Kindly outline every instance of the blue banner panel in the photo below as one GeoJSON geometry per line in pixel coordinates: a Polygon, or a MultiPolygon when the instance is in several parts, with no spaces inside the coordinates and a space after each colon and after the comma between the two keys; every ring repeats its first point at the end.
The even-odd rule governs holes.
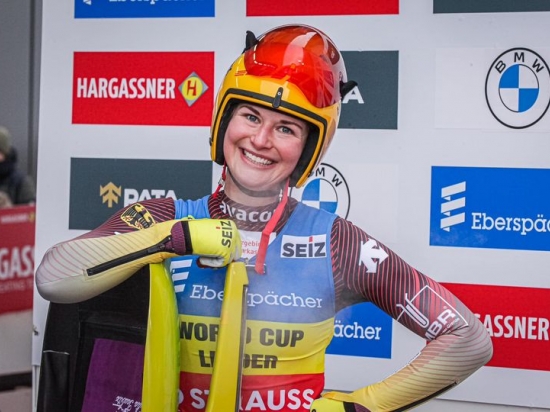
{"type": "Polygon", "coordinates": [[[361,303],[346,308],[340,311],[335,317],[334,336],[328,348],[326,353],[335,355],[358,356],[391,359],[392,333],[392,318],[372,303],[361,303]]]}
{"type": "Polygon", "coordinates": [[[445,167],[433,166],[432,171],[430,234],[430,245],[437,246],[484,248],[528,250],[550,251],[550,190],[549,192],[550,169],[485,168],[477,167],[445,167]]]}
{"type": "Polygon", "coordinates": [[[215,17],[215,0],[75,0],[75,18],[159,18],[182,17],[215,17]]]}

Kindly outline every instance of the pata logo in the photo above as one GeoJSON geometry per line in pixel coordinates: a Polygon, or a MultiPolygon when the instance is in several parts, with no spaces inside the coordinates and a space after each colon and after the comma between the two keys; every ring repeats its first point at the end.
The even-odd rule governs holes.
{"type": "Polygon", "coordinates": [[[103,186],[100,185],[99,193],[102,198],[102,203],[107,203],[108,207],[111,208],[113,207],[113,204],[118,204],[119,199],[122,193],[121,186],[116,186],[114,183],[110,182],[107,185],[103,186]]]}
{"type": "Polygon", "coordinates": [[[126,188],[122,189],[122,186],[118,186],[112,182],[110,182],[104,186],[100,186],[99,194],[102,198],[102,203],[107,203],[107,207],[111,208],[118,203],[120,198],[122,195],[124,201],[123,206],[127,206],[133,203],[154,198],[165,198],[169,197],[175,200],[177,199],[174,190],[154,189],[144,189],[140,191],[133,188],[126,188]]]}

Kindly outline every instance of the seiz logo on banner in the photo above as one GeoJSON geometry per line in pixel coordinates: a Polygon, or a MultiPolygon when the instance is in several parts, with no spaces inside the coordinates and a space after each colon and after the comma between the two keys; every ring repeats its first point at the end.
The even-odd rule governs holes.
{"type": "Polygon", "coordinates": [[[214,52],[74,52],[72,124],[153,125],[194,126],[209,126],[213,109],[213,98],[214,52]]]}
{"type": "Polygon", "coordinates": [[[507,12],[525,12],[550,11],[550,3],[546,0],[532,0],[528,1],[522,0],[509,0],[505,1],[485,0],[433,0],[433,7],[434,13],[484,13],[507,12]]]}
{"type": "Polygon", "coordinates": [[[215,4],[214,0],[185,1],[169,0],[75,0],[75,18],[126,18],[195,17],[215,17],[215,4]]]}
{"type": "Polygon", "coordinates": [[[485,92],[487,103],[492,114],[499,122],[508,127],[518,129],[530,127],[539,121],[546,113],[550,104],[550,71],[544,59],[534,51],[524,48],[515,48],[506,51],[498,56],[494,61],[487,75],[486,81],[485,92]]]}
{"type": "Polygon", "coordinates": [[[459,298],[482,321],[492,338],[494,352],[488,366],[546,371],[550,371],[550,358],[548,354],[548,347],[550,343],[550,318],[547,304],[550,300],[550,289],[536,288],[462,284],[444,283],[443,285],[459,298]]]}
{"type": "MultiPolygon", "coordinates": [[[[130,204],[156,198],[174,198],[196,199],[211,193],[212,177],[212,161],[186,160],[98,159],[90,158],[71,158],[69,221],[69,229],[79,229],[90,230],[96,228],[117,211],[130,204]]],[[[138,204],[128,210],[120,217],[129,225],[137,228],[150,226],[153,217],[138,204]]]]}
{"type": "Polygon", "coordinates": [[[372,303],[359,303],[346,308],[338,312],[335,318],[333,339],[327,349],[326,353],[335,355],[358,356],[391,359],[392,333],[392,318],[372,303]]]}
{"type": "Polygon", "coordinates": [[[338,128],[343,129],[383,129],[394,130],[398,128],[398,85],[399,51],[343,51],[342,55],[346,64],[348,79],[356,81],[358,85],[347,94],[342,101],[342,111],[338,128]]]}
{"type": "Polygon", "coordinates": [[[483,168],[477,167],[445,167],[433,166],[432,171],[430,234],[430,246],[441,246],[550,251],[550,248],[550,202],[550,193],[547,189],[550,178],[550,169],[483,168]]]}
{"type": "Polygon", "coordinates": [[[348,217],[350,205],[350,191],[344,176],[334,167],[326,163],[321,163],[312,174],[301,188],[292,187],[290,195],[306,205],[337,214],[344,218],[348,217]]]}
{"type": "Polygon", "coordinates": [[[366,15],[399,14],[399,0],[358,1],[352,1],[346,0],[342,1],[322,0],[318,0],[313,3],[304,2],[289,0],[275,0],[267,2],[263,0],[246,0],[246,16],[301,16],[324,15],[366,15]]]}

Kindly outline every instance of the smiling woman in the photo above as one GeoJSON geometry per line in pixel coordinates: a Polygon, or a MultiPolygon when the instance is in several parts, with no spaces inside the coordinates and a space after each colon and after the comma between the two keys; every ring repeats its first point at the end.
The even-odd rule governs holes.
{"type": "Polygon", "coordinates": [[[285,181],[296,167],[304,147],[308,131],[308,127],[305,121],[265,108],[247,103],[241,103],[235,109],[227,128],[224,141],[224,153],[227,167],[230,172],[225,185],[225,191],[233,199],[241,203],[258,206],[271,203],[276,200],[285,181]]]}
{"type": "MultiPolygon", "coordinates": [[[[223,357],[221,331],[227,331],[220,319],[228,263],[244,259],[248,266],[249,288],[241,301],[246,302],[246,343],[243,356],[242,383],[238,396],[242,411],[360,412],[406,410],[443,393],[471,375],[492,357],[492,343],[484,326],[464,304],[446,288],[401,259],[396,253],[349,221],[333,213],[307,206],[288,196],[289,188],[303,186],[326,152],[338,127],[342,99],[357,83],[348,80],[342,56],[328,35],[315,28],[301,24],[276,27],[258,37],[248,31],[244,51],[231,65],[218,92],[210,130],[211,160],[223,166],[222,178],[215,192],[198,200],[149,199],[125,207],[98,228],[75,239],[63,242],[48,250],[36,273],[38,291],[46,298],[60,302],[75,302],[99,295],[127,279],[147,264],[170,260],[181,326],[180,335],[180,412],[204,411],[211,388],[213,359],[223,357]],[[323,393],[325,382],[325,352],[334,334],[377,340],[381,329],[367,328],[358,322],[334,325],[336,312],[360,302],[370,302],[418,336],[419,342],[430,341],[412,361],[390,376],[349,393],[323,393]],[[127,217],[147,216],[141,228],[124,222],[127,217]]],[[[192,179],[197,176],[184,174],[173,178],[192,179]]],[[[239,376],[223,376],[233,384],[239,376]]],[[[113,400],[105,399],[106,408],[112,408],[113,400]]]]}

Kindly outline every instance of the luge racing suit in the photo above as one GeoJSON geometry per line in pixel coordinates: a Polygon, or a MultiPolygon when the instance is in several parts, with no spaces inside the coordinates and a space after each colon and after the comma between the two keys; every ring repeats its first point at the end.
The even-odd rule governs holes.
{"type": "MultiPolygon", "coordinates": [[[[483,326],[457,298],[436,282],[414,269],[388,248],[351,223],[335,215],[306,206],[290,199],[272,235],[266,258],[266,273],[261,275],[249,270],[248,311],[241,403],[242,411],[308,411],[313,400],[319,397],[324,387],[324,354],[333,334],[333,319],[338,310],[359,302],[371,302],[430,343],[409,364],[386,379],[346,395],[332,394],[333,398],[361,404],[371,410],[402,410],[428,399],[460,382],[488,361],[492,352],[490,339],[483,326]],[[411,298],[427,290],[419,300],[411,307],[411,298]]],[[[37,272],[37,287],[47,289],[49,300],[64,299],[61,287],[56,297],[56,285],[84,275],[86,268],[128,254],[147,243],[146,229],[158,223],[190,216],[194,218],[229,218],[237,222],[243,245],[243,254],[253,265],[261,233],[277,204],[256,208],[236,204],[221,192],[218,196],[210,196],[194,201],[155,199],[128,206],[98,228],[76,239],[55,246],[47,252],[37,272]],[[116,235],[141,230],[138,247],[131,238],[116,235]],[[96,248],[109,255],[100,254],[89,256],[96,248]]],[[[210,377],[215,356],[225,270],[199,267],[195,256],[172,257],[171,264],[180,315],[182,401],[178,410],[187,412],[204,410],[207,400],[210,377]]],[[[129,277],[137,268],[160,259],[152,255],[111,270],[112,276],[129,277]]],[[[158,234],[149,241],[150,246],[158,243],[158,234]]]]}

